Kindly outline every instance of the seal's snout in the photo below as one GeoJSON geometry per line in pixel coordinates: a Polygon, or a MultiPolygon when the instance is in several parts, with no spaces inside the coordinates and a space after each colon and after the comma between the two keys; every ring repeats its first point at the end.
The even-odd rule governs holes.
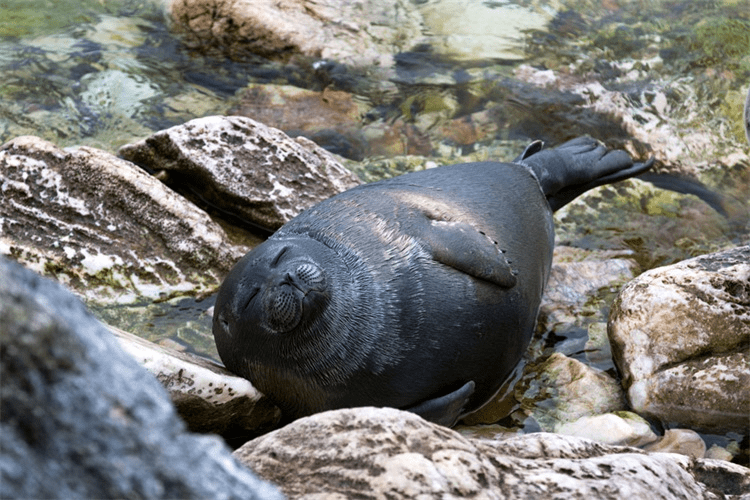
{"type": "Polygon", "coordinates": [[[265,308],[270,325],[276,332],[285,332],[291,330],[298,325],[302,317],[301,293],[296,288],[291,285],[281,285],[268,292],[267,303],[265,308]]]}

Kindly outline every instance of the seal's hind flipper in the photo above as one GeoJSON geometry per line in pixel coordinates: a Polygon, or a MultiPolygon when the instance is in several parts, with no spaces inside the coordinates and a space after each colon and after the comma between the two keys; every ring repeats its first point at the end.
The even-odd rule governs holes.
{"type": "Polygon", "coordinates": [[[475,382],[469,381],[457,390],[446,395],[426,401],[418,405],[409,408],[405,408],[405,410],[416,414],[429,421],[448,427],[452,427],[458,420],[463,415],[464,409],[475,389],[475,382]]]}
{"type": "Polygon", "coordinates": [[[462,222],[438,220],[431,219],[418,236],[434,260],[478,279],[490,282],[504,288],[510,288],[515,286],[517,279],[515,273],[496,242],[469,224],[462,222]]]}
{"type": "Polygon", "coordinates": [[[623,150],[610,151],[594,139],[587,137],[579,137],[550,150],[541,151],[537,148],[530,151],[528,146],[517,162],[527,166],[534,172],[553,211],[557,210],[583,193],[595,187],[633,177],[651,168],[654,162],[653,158],[644,163],[634,163],[628,154],[623,150]]]}

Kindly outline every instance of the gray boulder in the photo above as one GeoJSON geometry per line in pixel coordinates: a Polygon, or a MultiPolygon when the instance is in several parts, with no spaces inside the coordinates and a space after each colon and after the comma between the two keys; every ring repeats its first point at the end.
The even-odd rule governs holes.
{"type": "Polygon", "coordinates": [[[245,117],[233,116],[214,116],[196,119],[159,132],[141,141],[120,148],[119,155],[150,170],[163,172],[166,183],[187,193],[199,186],[201,196],[205,201],[246,221],[271,229],[277,229],[305,209],[336,194],[359,184],[357,177],[340,164],[333,155],[303,137],[292,139],[281,131],[245,117]]]}
{"type": "Polygon", "coordinates": [[[276,490],[233,460],[227,447],[219,438],[188,434],[175,412],[166,393],[157,381],[121,350],[112,334],[89,314],[80,301],[56,283],[42,278],[14,263],[0,257],[0,396],[2,407],[0,420],[0,498],[210,498],[214,499],[283,498],[276,490]]]}
{"type": "Polygon", "coordinates": [[[615,362],[622,376],[622,382],[634,411],[676,425],[719,433],[733,431],[743,433],[748,431],[748,411],[750,407],[750,353],[747,348],[750,338],[750,246],[743,246],[722,252],[699,257],[643,273],[624,287],[613,305],[608,331],[615,362]]]}

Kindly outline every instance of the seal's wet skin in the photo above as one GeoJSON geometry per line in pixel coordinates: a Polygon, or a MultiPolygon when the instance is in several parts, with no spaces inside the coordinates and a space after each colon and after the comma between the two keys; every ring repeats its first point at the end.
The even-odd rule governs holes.
{"type": "Polygon", "coordinates": [[[487,162],[453,165],[413,173],[351,189],[306,210],[241,259],[223,282],[216,303],[213,330],[219,354],[227,368],[249,380],[281,408],[287,420],[334,408],[361,406],[387,406],[411,410],[434,422],[449,425],[489,401],[519,361],[530,340],[551,264],[554,239],[552,213],[590,188],[632,177],[650,168],[652,163],[634,163],[624,151],[609,151],[592,139],[578,138],[551,150],[542,150],[541,142],[534,142],[512,163],[487,162]]]}

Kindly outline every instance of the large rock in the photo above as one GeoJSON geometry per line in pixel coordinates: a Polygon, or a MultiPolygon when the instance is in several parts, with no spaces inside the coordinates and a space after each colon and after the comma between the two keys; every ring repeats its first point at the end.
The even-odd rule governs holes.
{"type": "Polygon", "coordinates": [[[393,55],[409,48],[421,38],[421,18],[410,1],[404,0],[169,0],[168,9],[178,29],[184,33],[187,43],[200,48],[215,47],[234,58],[241,58],[251,54],[258,54],[275,60],[286,60],[295,55],[332,60],[355,66],[375,66],[388,67],[393,64],[393,55]]]}
{"type": "Polygon", "coordinates": [[[186,423],[189,429],[194,432],[219,434],[229,443],[236,447],[257,436],[274,428],[281,416],[280,410],[245,379],[234,375],[219,364],[189,353],[179,352],[153,343],[129,333],[113,327],[108,327],[117,337],[123,349],[159,380],[169,393],[178,413],[186,423]]]}
{"type": "Polygon", "coordinates": [[[266,479],[274,482],[291,498],[585,498],[615,498],[686,499],[715,498],[745,492],[750,488],[750,470],[730,463],[671,454],[647,454],[635,448],[606,446],[583,439],[544,433],[523,435],[497,440],[468,439],[447,428],[427,422],[413,414],[392,409],[359,408],[327,412],[300,419],[283,428],[249,442],[235,452],[235,456],[266,479]]]}
{"type": "Polygon", "coordinates": [[[687,260],[671,266],[654,269],[641,275],[624,287],[613,305],[609,326],[609,335],[614,357],[633,408],[637,413],[677,425],[721,433],[729,431],[747,432],[750,403],[750,353],[747,348],[750,338],[750,246],[744,246],[718,253],[687,260]]]}
{"type": "Polygon", "coordinates": [[[40,277],[14,263],[0,257],[0,391],[2,410],[0,417],[0,498],[282,498],[274,488],[260,480],[233,460],[228,449],[218,437],[201,437],[187,433],[159,382],[121,350],[111,333],[88,313],[80,302],[58,284],[40,277]]]}
{"type": "Polygon", "coordinates": [[[216,287],[220,280],[248,249],[229,244],[225,233],[208,215],[135,165],[100,150],[85,147],[75,150],[64,150],[38,137],[26,136],[13,139],[0,147],[0,221],[0,254],[7,255],[40,273],[54,276],[79,294],[91,299],[127,302],[138,296],[156,297],[174,292],[203,291],[216,287]]]}
{"type": "Polygon", "coordinates": [[[168,172],[168,183],[182,187],[185,191],[198,190],[204,200],[247,221],[275,230],[305,209],[336,194],[359,184],[357,177],[340,164],[332,155],[305,138],[292,139],[278,129],[266,126],[249,118],[234,116],[214,116],[196,119],[157,133],[140,142],[122,147],[118,153],[125,158],[149,169],[168,172]]]}

